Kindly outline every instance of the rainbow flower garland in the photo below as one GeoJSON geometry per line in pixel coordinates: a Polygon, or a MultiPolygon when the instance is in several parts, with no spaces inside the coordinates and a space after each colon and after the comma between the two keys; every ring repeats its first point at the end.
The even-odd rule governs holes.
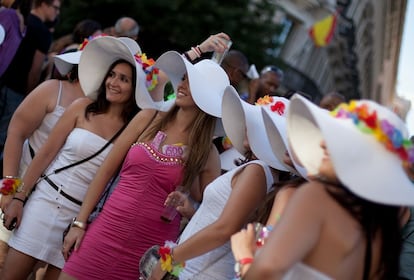
{"type": "Polygon", "coordinates": [[[153,90],[157,84],[158,83],[158,79],[159,69],[154,67],[155,62],[152,58],[148,59],[145,53],[141,54],[136,54],[134,55],[136,62],[140,64],[143,70],[146,75],[146,86],[149,91],[153,90]]]}
{"type": "Polygon", "coordinates": [[[185,263],[175,263],[173,257],[173,249],[176,245],[174,242],[170,241],[166,241],[164,246],[159,248],[158,252],[160,256],[161,268],[164,271],[166,271],[171,274],[177,277],[178,277],[181,272],[184,268],[185,267],[185,263]]]}
{"type": "Polygon", "coordinates": [[[408,139],[403,137],[401,131],[396,128],[388,121],[378,119],[376,110],[370,113],[368,104],[359,104],[354,100],[349,103],[350,104],[342,103],[336,109],[331,112],[331,115],[337,118],[341,118],[352,119],[357,128],[364,133],[371,134],[390,151],[398,155],[403,162],[414,163],[414,144],[408,139]]]}
{"type": "Polygon", "coordinates": [[[18,177],[10,176],[5,176],[2,181],[2,186],[0,189],[0,193],[4,195],[11,195],[15,193],[20,185],[22,184],[22,180],[18,177]]]}

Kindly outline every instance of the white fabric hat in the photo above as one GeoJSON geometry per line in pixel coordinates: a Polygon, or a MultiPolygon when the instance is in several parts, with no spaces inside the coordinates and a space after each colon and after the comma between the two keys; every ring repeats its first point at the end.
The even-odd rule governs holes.
{"type": "Polygon", "coordinates": [[[83,53],[80,51],[75,51],[73,52],[69,52],[57,55],[54,56],[54,63],[56,67],[60,74],[64,76],[68,74],[72,69],[74,65],[78,65],[80,60],[81,53],[83,53]]]}
{"type": "Polygon", "coordinates": [[[136,66],[137,79],[136,82],[135,97],[137,105],[142,109],[159,109],[159,105],[156,104],[151,97],[146,85],[146,75],[143,70],[141,64],[137,62],[135,55],[139,55],[141,53],[133,53],[136,51],[141,49],[135,41],[123,38],[117,38],[110,36],[103,36],[92,40],[88,43],[82,51],[79,64],[79,78],[80,84],[85,95],[93,99],[97,99],[97,92],[102,83],[109,68],[114,62],[120,59],[123,59],[136,66]]]}
{"type": "MultiPolygon", "coordinates": [[[[407,139],[408,135],[404,122],[394,113],[385,107],[368,100],[352,101],[349,106],[344,104],[339,107],[331,114],[315,105],[305,98],[295,95],[291,100],[290,108],[288,114],[288,138],[298,158],[308,171],[310,176],[317,173],[323,156],[323,152],[320,146],[321,140],[324,140],[338,178],[347,188],[358,196],[373,202],[390,205],[414,205],[414,185],[409,179],[402,166],[403,161],[397,153],[390,150],[402,143],[403,139],[407,145],[412,148],[412,143],[407,139]],[[391,133],[394,143],[387,149],[383,143],[378,141],[376,137],[381,137],[385,142],[390,140],[386,135],[391,133]]],[[[408,154],[410,161],[414,162],[414,148],[408,154]]]]}
{"type": "MultiPolygon", "coordinates": [[[[84,41],[80,46],[77,51],[68,52],[57,55],[54,56],[54,62],[57,69],[62,76],[67,75],[72,69],[74,65],[78,65],[80,60],[81,52],[86,45],[92,40],[100,37],[107,36],[102,34],[96,36],[92,36],[89,38],[84,40],[84,41]]],[[[141,49],[135,41],[130,38],[126,37],[122,37],[118,39],[123,41],[130,49],[133,54],[142,54],[141,49]]]]}
{"type": "MultiPolygon", "coordinates": [[[[262,110],[262,114],[267,136],[269,140],[271,145],[272,151],[277,158],[282,159],[281,161],[289,171],[302,177],[306,179],[306,171],[304,167],[299,165],[292,157],[291,159],[294,165],[294,168],[289,165],[284,163],[283,159],[287,151],[289,154],[288,145],[286,122],[286,117],[290,102],[287,98],[267,97],[269,102],[266,102],[266,104],[261,104],[262,110]]],[[[260,102],[260,98],[258,101],[260,102]]]]}
{"type": "Polygon", "coordinates": [[[228,86],[224,92],[222,108],[222,120],[225,131],[230,140],[239,153],[245,155],[246,149],[243,144],[247,132],[247,136],[250,148],[257,158],[263,161],[267,164],[276,169],[284,171],[288,171],[288,170],[283,163],[283,158],[277,158],[273,152],[268,138],[266,132],[260,106],[251,105],[240,98],[236,90],[232,86],[228,86]]]}
{"type": "MultiPolygon", "coordinates": [[[[208,59],[202,60],[195,64],[190,63],[189,61],[176,51],[168,51],[160,56],[156,61],[154,66],[165,72],[170,79],[175,92],[177,92],[177,88],[182,79],[183,75],[187,72],[192,97],[197,106],[206,113],[219,118],[221,117],[221,111],[222,97],[225,89],[230,83],[226,72],[216,63],[208,59]]],[[[215,136],[224,136],[219,119],[217,121],[215,136]]]]}

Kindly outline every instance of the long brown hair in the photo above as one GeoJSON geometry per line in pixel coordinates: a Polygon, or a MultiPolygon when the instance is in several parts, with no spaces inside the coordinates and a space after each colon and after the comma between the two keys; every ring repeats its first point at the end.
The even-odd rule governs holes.
{"type": "MultiPolygon", "coordinates": [[[[188,157],[185,163],[182,185],[184,187],[183,192],[189,191],[193,182],[200,172],[206,163],[212,146],[212,139],[216,121],[216,117],[211,116],[199,109],[197,109],[197,113],[193,122],[187,129],[189,129],[189,135],[187,141],[187,145],[189,150],[188,157]]],[[[157,132],[166,128],[171,121],[175,119],[179,109],[178,105],[174,107],[166,113],[163,117],[156,120],[154,122],[140,138],[139,141],[148,141],[154,138],[157,132]]]]}

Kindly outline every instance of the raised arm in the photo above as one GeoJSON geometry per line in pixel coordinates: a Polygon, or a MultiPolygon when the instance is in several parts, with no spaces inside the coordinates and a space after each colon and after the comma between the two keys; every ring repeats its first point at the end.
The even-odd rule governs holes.
{"type": "Polygon", "coordinates": [[[187,58],[191,61],[193,61],[200,57],[203,53],[211,52],[216,51],[222,53],[226,50],[227,46],[224,41],[224,40],[221,39],[230,40],[230,36],[225,33],[221,32],[213,35],[211,35],[199,45],[196,46],[192,48],[185,53],[187,58]]]}

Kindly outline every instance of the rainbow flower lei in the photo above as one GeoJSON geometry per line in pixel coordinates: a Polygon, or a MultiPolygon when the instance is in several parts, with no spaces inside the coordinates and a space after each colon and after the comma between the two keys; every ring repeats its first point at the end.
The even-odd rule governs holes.
{"type": "Polygon", "coordinates": [[[161,270],[166,271],[171,274],[178,277],[181,272],[184,268],[185,267],[185,263],[175,263],[173,259],[173,252],[172,254],[173,249],[176,245],[174,242],[170,241],[166,241],[164,246],[159,248],[158,252],[160,256],[161,270]]]}
{"type": "Polygon", "coordinates": [[[286,107],[284,103],[280,101],[276,101],[273,105],[274,100],[275,102],[274,98],[268,95],[265,95],[265,96],[258,99],[255,104],[261,106],[270,105],[270,110],[277,113],[281,116],[284,115],[286,107]]]}
{"type": "Polygon", "coordinates": [[[143,70],[146,75],[146,86],[149,91],[153,90],[157,84],[158,83],[158,79],[159,69],[154,67],[155,62],[152,58],[148,59],[145,53],[141,54],[135,54],[134,57],[136,61],[136,62],[140,64],[143,70]]]}
{"type": "Polygon", "coordinates": [[[408,139],[403,137],[401,131],[394,127],[389,121],[378,119],[377,113],[374,109],[371,113],[367,104],[359,104],[354,100],[349,103],[350,104],[343,103],[330,113],[333,116],[337,118],[342,118],[351,119],[358,129],[364,133],[371,134],[390,151],[398,155],[403,162],[414,163],[414,144],[408,139]]]}

